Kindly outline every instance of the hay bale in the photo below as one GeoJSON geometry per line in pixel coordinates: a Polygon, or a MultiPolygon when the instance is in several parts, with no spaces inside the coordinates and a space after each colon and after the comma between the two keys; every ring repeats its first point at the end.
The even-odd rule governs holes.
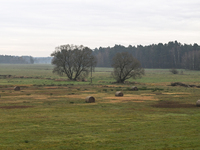
{"type": "Polygon", "coordinates": [[[138,91],[138,88],[136,86],[132,86],[131,89],[133,91],[138,91]]]}
{"type": "Polygon", "coordinates": [[[117,91],[115,94],[115,96],[123,96],[123,93],[121,91],[117,91]]]}
{"type": "Polygon", "coordinates": [[[94,103],[95,102],[95,98],[92,96],[87,96],[85,100],[86,103],[94,103]]]}
{"type": "Polygon", "coordinates": [[[15,86],[17,87],[14,87],[15,92],[16,91],[20,91],[20,87],[19,86],[15,86]]]}
{"type": "Polygon", "coordinates": [[[198,107],[200,107],[200,100],[197,100],[196,105],[198,107]]]}

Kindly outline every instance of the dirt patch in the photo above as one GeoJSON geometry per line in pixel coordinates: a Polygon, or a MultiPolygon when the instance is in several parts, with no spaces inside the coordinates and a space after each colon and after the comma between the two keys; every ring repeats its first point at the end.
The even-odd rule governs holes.
{"type": "Polygon", "coordinates": [[[34,106],[0,106],[0,109],[17,109],[30,108],[34,106]]]}
{"type": "Polygon", "coordinates": [[[152,105],[152,107],[163,108],[193,108],[197,106],[194,104],[185,104],[177,102],[171,101],[160,101],[162,102],[158,102],[157,104],[152,105]]]}
{"type": "Polygon", "coordinates": [[[178,86],[189,87],[193,87],[200,88],[200,86],[194,85],[185,84],[180,82],[175,82],[170,84],[172,85],[170,86],[178,86]]]}

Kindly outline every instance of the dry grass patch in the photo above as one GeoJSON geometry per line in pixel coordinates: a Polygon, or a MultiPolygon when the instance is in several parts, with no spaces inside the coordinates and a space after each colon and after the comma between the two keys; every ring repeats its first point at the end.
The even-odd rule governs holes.
{"type": "Polygon", "coordinates": [[[175,97],[186,97],[183,95],[174,95],[176,96],[172,96],[175,97]]]}
{"type": "Polygon", "coordinates": [[[95,92],[96,91],[81,91],[85,93],[95,92]]]}
{"type": "Polygon", "coordinates": [[[136,95],[127,94],[123,97],[114,97],[116,96],[110,97],[105,97],[105,99],[114,99],[119,100],[117,99],[130,100],[159,100],[153,97],[154,96],[150,96],[136,95]]]}
{"type": "Polygon", "coordinates": [[[155,96],[157,94],[155,93],[156,94],[148,93],[144,93],[146,94],[141,94],[141,96],[155,96]]]}
{"type": "MultiPolygon", "coordinates": [[[[73,98],[77,98],[84,99],[89,95],[87,94],[81,94],[79,95],[70,95],[58,96],[60,97],[73,98]]],[[[96,97],[98,96],[99,98],[99,94],[91,94],[91,96],[96,97]]]]}
{"type": "Polygon", "coordinates": [[[115,103],[126,102],[130,102],[130,101],[134,102],[138,102],[151,101],[155,101],[159,100],[153,97],[154,96],[149,96],[135,95],[127,95],[123,97],[114,97],[116,96],[110,97],[106,97],[103,99],[110,100],[105,103],[115,103]]]}
{"type": "Polygon", "coordinates": [[[69,87],[65,87],[61,86],[63,87],[55,86],[50,86],[48,87],[43,87],[46,89],[67,89],[69,87]]]}
{"type": "Polygon", "coordinates": [[[31,96],[25,95],[20,95],[18,96],[6,96],[3,98],[1,98],[0,103],[2,104],[6,103],[13,104],[25,103],[32,102],[36,102],[37,100],[42,101],[49,100],[50,96],[44,95],[29,95],[31,96]]]}
{"type": "Polygon", "coordinates": [[[105,85],[108,87],[114,88],[115,87],[119,87],[119,85],[105,85]]]}
{"type": "Polygon", "coordinates": [[[85,99],[86,95],[87,96],[89,95],[83,94],[81,95],[71,95],[59,96],[60,97],[73,98],[85,99]]]}
{"type": "Polygon", "coordinates": [[[0,100],[0,104],[16,104],[23,103],[25,101],[23,100],[2,100],[1,102],[0,100]]]}
{"type": "Polygon", "coordinates": [[[176,93],[163,93],[161,94],[168,95],[190,95],[191,93],[178,92],[176,93]]]}
{"type": "Polygon", "coordinates": [[[103,102],[101,103],[123,103],[132,102],[141,103],[146,101],[136,100],[109,100],[111,101],[103,102]]]}

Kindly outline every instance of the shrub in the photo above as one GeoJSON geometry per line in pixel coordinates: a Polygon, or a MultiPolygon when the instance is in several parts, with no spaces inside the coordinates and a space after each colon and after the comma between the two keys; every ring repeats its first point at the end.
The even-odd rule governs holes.
{"type": "Polygon", "coordinates": [[[107,92],[107,89],[103,89],[104,92],[107,92]]]}
{"type": "Polygon", "coordinates": [[[178,70],[173,68],[174,69],[170,69],[169,71],[174,74],[178,74],[179,73],[178,70]]]}
{"type": "Polygon", "coordinates": [[[131,89],[132,88],[128,87],[124,90],[126,91],[130,91],[131,89]]]}

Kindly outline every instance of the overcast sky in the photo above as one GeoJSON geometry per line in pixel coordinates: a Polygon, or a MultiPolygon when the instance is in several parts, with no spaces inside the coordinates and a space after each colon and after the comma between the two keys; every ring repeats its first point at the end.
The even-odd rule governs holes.
{"type": "Polygon", "coordinates": [[[145,45],[162,43],[166,43],[177,40],[179,42],[189,44],[200,43],[200,0],[118,0],[0,0],[0,55],[15,55],[19,56],[23,55],[36,56],[50,56],[57,46],[67,44],[71,44],[88,46],[92,49],[100,47],[112,47],[116,44],[120,44],[125,46],[132,45],[145,45]]]}

